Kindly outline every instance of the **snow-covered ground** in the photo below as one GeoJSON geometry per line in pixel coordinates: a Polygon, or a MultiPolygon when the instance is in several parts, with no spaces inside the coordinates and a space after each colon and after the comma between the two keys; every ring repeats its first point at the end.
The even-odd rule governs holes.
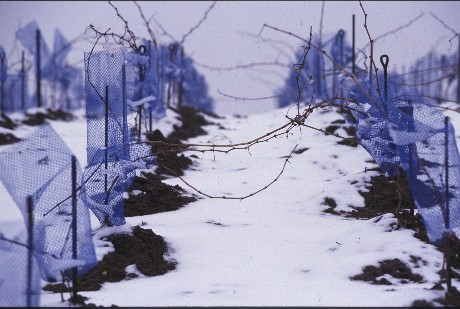
{"type": "MultiPolygon", "coordinates": [[[[234,150],[227,154],[215,152],[196,153],[193,169],[185,171],[184,179],[196,188],[210,195],[232,197],[245,196],[266,186],[280,173],[286,158],[296,146],[303,153],[293,154],[278,180],[265,190],[245,200],[213,199],[204,197],[175,177],[163,181],[172,185],[178,184],[192,194],[200,196],[198,200],[176,211],[138,217],[126,218],[127,223],[124,227],[105,228],[94,233],[95,240],[115,231],[129,233],[130,227],[141,225],[164,237],[170,248],[167,259],[177,261],[176,269],[162,276],[148,277],[141,275],[137,278],[116,283],[105,283],[98,292],[78,292],[96,305],[141,306],[408,306],[418,299],[430,300],[444,296],[445,291],[430,290],[441,279],[437,273],[442,268],[443,256],[436,248],[413,237],[413,231],[404,229],[394,230],[396,218],[388,214],[382,217],[361,220],[325,213],[324,198],[333,198],[337,204],[336,211],[364,206],[364,200],[357,190],[365,190],[364,183],[378,172],[364,170],[375,167],[370,156],[361,146],[355,148],[337,144],[337,138],[311,129],[295,128],[288,136],[284,135],[265,143],[256,144],[248,150],[234,150]],[[379,261],[398,258],[425,279],[420,283],[402,283],[389,275],[384,276],[394,285],[375,285],[362,281],[353,281],[349,278],[362,272],[364,266],[371,265],[378,266],[379,261]],[[418,261],[410,256],[421,257],[418,261]]],[[[267,113],[245,117],[208,118],[214,122],[219,121],[224,128],[213,125],[206,126],[207,135],[191,139],[188,142],[219,144],[245,142],[285,124],[287,109],[279,109],[267,113]]],[[[76,155],[82,167],[86,164],[86,122],[81,112],[74,122],[51,121],[53,126],[76,155]]],[[[19,212],[4,188],[0,185],[0,221],[22,220],[19,212]]],[[[308,118],[307,124],[323,129],[333,121],[342,117],[334,111],[317,111],[308,118]]],[[[62,306],[61,295],[43,291],[40,300],[41,306],[62,306]]],[[[176,120],[174,114],[168,110],[168,116],[156,125],[166,136],[176,120]]],[[[449,113],[459,136],[460,117],[455,113],[449,113]]],[[[99,259],[108,248],[97,247],[99,259]]],[[[94,231],[100,227],[93,215],[92,221],[94,231]]],[[[460,287],[459,282],[454,280],[453,286],[460,287]]]]}

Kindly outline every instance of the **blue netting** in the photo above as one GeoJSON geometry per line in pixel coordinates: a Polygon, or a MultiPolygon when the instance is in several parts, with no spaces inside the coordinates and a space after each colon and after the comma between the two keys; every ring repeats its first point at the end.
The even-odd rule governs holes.
{"type": "Polygon", "coordinates": [[[182,82],[182,86],[183,104],[197,108],[204,111],[211,112],[213,111],[213,101],[208,95],[208,86],[205,79],[196,69],[193,64],[193,60],[188,57],[184,57],[182,63],[183,71],[182,82]]]}
{"type": "Polygon", "coordinates": [[[4,91],[5,99],[4,111],[8,113],[8,112],[12,112],[21,111],[29,107],[30,101],[27,84],[28,82],[27,74],[24,72],[20,72],[15,74],[8,74],[8,78],[6,82],[4,91]]]}
{"type": "MultiPolygon", "coordinates": [[[[327,59],[324,59],[318,49],[310,47],[305,63],[305,68],[302,69],[300,77],[301,97],[300,102],[313,102],[312,98],[317,99],[326,99],[336,95],[338,89],[343,87],[341,78],[339,78],[341,72],[334,63],[327,59]]],[[[333,35],[325,35],[321,44],[317,35],[313,37],[312,43],[327,52],[341,66],[346,67],[351,64],[351,57],[352,53],[351,46],[346,39],[346,32],[341,30],[333,35]]],[[[283,88],[277,90],[276,93],[280,95],[278,99],[278,107],[284,107],[296,103],[298,99],[298,91],[296,78],[298,74],[297,70],[293,69],[286,80],[283,88]]],[[[296,51],[295,56],[298,64],[302,63],[305,45],[296,51]]],[[[297,65],[294,69],[299,69],[297,65]]]]}
{"type": "MultiPolygon", "coordinates": [[[[36,34],[39,29],[38,25],[36,21],[33,21],[21,28],[16,32],[16,37],[27,50],[33,55],[37,55],[36,46],[36,34]]],[[[44,40],[40,32],[40,54],[42,61],[42,66],[49,57],[50,51],[44,40]]]]}
{"type": "Polygon", "coordinates": [[[443,241],[444,234],[453,232],[456,236],[460,236],[460,161],[453,128],[451,124],[445,125],[445,119],[441,112],[431,104],[419,93],[414,88],[404,87],[388,76],[387,92],[384,86],[384,76],[380,73],[377,80],[374,76],[361,82],[366,92],[362,91],[356,86],[350,88],[350,97],[356,99],[359,104],[351,104],[353,116],[357,119],[357,137],[360,143],[372,156],[384,173],[390,176],[397,176],[397,168],[401,168],[406,172],[414,201],[424,221],[430,241],[434,243],[439,243],[443,241]]]}
{"type": "MultiPolygon", "coordinates": [[[[131,62],[125,63],[125,54],[121,51],[108,52],[104,51],[85,55],[85,59],[87,132],[87,156],[88,166],[83,174],[83,184],[82,198],[88,206],[94,213],[102,225],[121,225],[125,224],[123,205],[123,194],[130,186],[134,178],[136,169],[143,168],[154,162],[151,152],[150,146],[140,143],[133,143],[133,131],[128,128],[127,113],[126,67],[133,69],[133,62],[140,59],[132,56],[131,62]]],[[[135,86],[129,94],[134,98],[139,98],[135,86]]]]}
{"type": "MultiPolygon", "coordinates": [[[[28,256],[29,252],[28,248],[27,239],[24,225],[22,224],[22,233],[5,238],[0,233],[0,265],[2,265],[0,272],[0,291],[1,289],[0,305],[2,308],[7,307],[38,307],[40,303],[39,301],[41,289],[40,273],[36,259],[32,258],[29,278],[29,261],[28,256]]],[[[0,223],[0,230],[6,230],[10,231],[16,227],[9,223],[0,223]]]]}
{"type": "Polygon", "coordinates": [[[142,44],[139,51],[134,51],[130,50],[125,52],[125,56],[127,64],[126,68],[127,98],[129,107],[134,111],[139,111],[139,108],[142,108],[142,116],[151,115],[155,119],[159,119],[165,116],[165,109],[164,102],[160,97],[160,93],[158,75],[158,53],[151,42],[143,39],[141,41],[142,44]]]}
{"type": "MultiPolygon", "coordinates": [[[[72,259],[72,234],[71,225],[72,221],[71,202],[71,151],[49,124],[45,124],[36,128],[20,142],[16,143],[0,154],[0,179],[21,211],[21,212],[28,227],[28,215],[26,207],[26,199],[30,194],[33,198],[34,238],[35,255],[40,265],[41,274],[44,279],[55,279],[60,278],[60,271],[77,265],[80,274],[88,270],[95,265],[96,260],[88,211],[80,200],[77,204],[78,247],[77,261],[72,259]]],[[[81,175],[79,166],[76,174],[81,175]]]]}
{"type": "Polygon", "coordinates": [[[0,111],[1,113],[5,112],[6,107],[5,96],[5,88],[8,75],[7,74],[7,61],[6,54],[4,49],[0,44],[0,88],[1,86],[0,93],[0,111]]]}

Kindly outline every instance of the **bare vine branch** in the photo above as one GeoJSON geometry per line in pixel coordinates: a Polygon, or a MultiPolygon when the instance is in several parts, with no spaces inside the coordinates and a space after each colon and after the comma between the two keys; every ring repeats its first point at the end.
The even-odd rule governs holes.
{"type": "Polygon", "coordinates": [[[238,65],[229,67],[218,67],[210,66],[205,64],[199,63],[194,60],[192,60],[195,65],[213,71],[231,71],[245,69],[262,66],[277,66],[285,68],[289,68],[291,66],[290,65],[276,61],[272,62],[256,62],[242,65],[238,65]]]}
{"type": "Polygon", "coordinates": [[[140,6],[137,2],[138,1],[133,1],[133,2],[136,6],[137,7],[145,26],[146,27],[153,44],[156,49],[157,47],[157,43],[156,38],[153,31],[150,26],[150,21],[146,19],[146,18],[141,7],[140,6]]]}
{"type": "Polygon", "coordinates": [[[214,7],[216,3],[216,1],[213,1],[213,2],[208,8],[205,12],[203,17],[202,18],[196,25],[191,28],[190,28],[188,32],[184,34],[179,44],[183,46],[184,43],[187,37],[193,33],[196,29],[200,27],[202,23],[206,20],[209,13],[214,7]]]}
{"type": "Polygon", "coordinates": [[[170,172],[178,178],[189,187],[200,194],[206,197],[213,199],[237,200],[243,200],[253,196],[265,190],[276,182],[281,176],[284,172],[287,163],[290,163],[289,160],[292,156],[298,145],[296,145],[291,152],[287,157],[285,160],[281,170],[279,173],[271,182],[260,189],[256,191],[246,195],[238,197],[220,196],[214,196],[204,192],[203,191],[198,189],[185,180],[185,179],[176,173],[174,171],[163,165],[160,166],[164,168],[170,172]]]}

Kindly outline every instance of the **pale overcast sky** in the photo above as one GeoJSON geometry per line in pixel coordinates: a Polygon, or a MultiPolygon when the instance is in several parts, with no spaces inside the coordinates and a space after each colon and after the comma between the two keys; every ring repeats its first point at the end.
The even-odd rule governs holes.
{"type": "MultiPolygon", "coordinates": [[[[261,61],[292,61],[286,55],[293,53],[288,46],[280,44],[277,49],[246,34],[257,34],[265,23],[307,38],[311,25],[315,35],[319,30],[322,1],[223,1],[216,4],[206,20],[185,42],[185,52],[198,62],[212,66],[225,67],[261,61]]],[[[376,55],[386,54],[390,55],[390,67],[394,68],[409,64],[414,60],[432,50],[452,55],[458,48],[458,39],[452,40],[453,46],[448,41],[454,34],[429,15],[430,10],[452,28],[460,32],[460,1],[362,1],[368,16],[369,31],[374,38],[407,23],[422,13],[425,13],[417,22],[399,32],[377,42],[375,49],[376,55]]],[[[4,46],[11,60],[19,57],[22,46],[18,43],[16,49],[12,51],[17,29],[33,20],[37,21],[48,45],[52,47],[54,29],[58,27],[69,40],[83,33],[91,23],[100,30],[110,29],[120,33],[123,26],[112,7],[105,1],[0,1],[0,45],[4,46]]],[[[289,69],[271,68],[241,71],[217,72],[197,68],[206,76],[212,96],[217,100],[217,113],[252,113],[272,109],[274,101],[238,101],[220,96],[217,89],[236,96],[252,97],[273,95],[274,88],[281,87],[289,69]]],[[[179,39],[200,20],[211,2],[177,1],[170,2],[154,1],[138,1],[147,17],[154,16],[171,35],[179,39]]],[[[352,14],[356,14],[356,46],[362,48],[368,41],[364,28],[364,16],[358,1],[325,1],[323,22],[323,34],[336,32],[341,28],[348,32],[347,37],[351,42],[351,28],[352,14]]],[[[130,1],[114,2],[112,2],[129,22],[136,35],[144,37],[148,35],[135,5],[130,1]]],[[[298,40],[266,28],[262,36],[266,38],[285,41],[288,45],[297,48],[303,43],[298,40]]],[[[89,51],[92,46],[80,41],[69,56],[71,62],[82,60],[84,51],[89,51]]],[[[168,37],[161,35],[161,31],[154,26],[155,33],[160,43],[169,43],[168,37]]]]}

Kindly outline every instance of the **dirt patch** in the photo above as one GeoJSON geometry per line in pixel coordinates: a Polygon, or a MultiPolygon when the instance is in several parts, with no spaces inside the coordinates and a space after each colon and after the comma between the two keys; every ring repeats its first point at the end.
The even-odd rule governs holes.
{"type": "Polygon", "coordinates": [[[201,111],[197,109],[190,107],[186,106],[182,106],[176,110],[180,116],[179,119],[182,123],[181,126],[174,126],[174,131],[166,139],[171,143],[181,144],[181,141],[185,140],[189,138],[195,137],[207,134],[207,132],[201,127],[212,124],[206,120],[201,114],[200,116],[201,111]]]}
{"type": "Polygon", "coordinates": [[[158,141],[170,144],[176,144],[173,146],[158,144],[152,146],[152,152],[157,158],[157,164],[158,166],[155,171],[159,175],[182,176],[184,170],[188,169],[193,163],[191,159],[180,153],[188,147],[181,147],[183,141],[189,138],[195,137],[207,134],[207,132],[201,127],[212,124],[205,119],[201,114],[200,116],[201,111],[191,107],[183,106],[176,110],[180,115],[179,119],[182,123],[181,126],[173,125],[174,130],[168,137],[164,137],[160,130],[156,130],[147,134],[147,139],[150,141],[158,141]]]}
{"type": "Polygon", "coordinates": [[[370,191],[358,191],[364,197],[365,207],[356,208],[351,213],[347,214],[348,217],[361,218],[372,218],[387,213],[392,213],[399,218],[404,219],[403,228],[415,222],[415,217],[411,217],[409,214],[410,209],[415,207],[405,173],[401,169],[399,178],[389,178],[382,174],[371,177],[370,184],[365,188],[370,191]],[[404,212],[405,214],[400,216],[404,212]]]}
{"type": "Polygon", "coordinates": [[[379,262],[379,266],[368,265],[363,268],[363,273],[349,278],[352,280],[360,280],[370,282],[373,284],[382,285],[393,285],[390,281],[385,278],[378,278],[385,275],[389,275],[399,280],[400,284],[406,284],[410,282],[418,283],[423,282],[424,278],[418,274],[414,274],[408,266],[399,259],[394,259],[390,260],[384,260],[379,262]]]}
{"type": "Polygon", "coordinates": [[[344,138],[340,138],[340,140],[336,142],[338,144],[353,147],[357,147],[359,144],[356,138],[356,129],[354,125],[352,124],[347,124],[347,122],[343,119],[338,119],[334,121],[329,126],[325,128],[326,135],[336,134],[337,129],[342,129],[347,133],[348,137],[344,138]]]}
{"type": "Polygon", "coordinates": [[[138,216],[154,214],[156,213],[176,210],[185,205],[196,200],[196,198],[183,195],[185,191],[179,186],[171,186],[162,182],[162,177],[153,173],[141,172],[142,177],[136,176],[134,179],[128,194],[129,198],[124,200],[124,209],[126,217],[138,216]]]}
{"type": "Polygon", "coordinates": [[[15,143],[20,141],[22,139],[17,138],[14,134],[8,133],[0,133],[0,145],[5,145],[15,143]]]}
{"type": "Polygon", "coordinates": [[[327,197],[326,197],[323,202],[322,204],[327,206],[329,207],[322,212],[333,214],[335,215],[339,215],[342,214],[338,212],[334,209],[337,207],[337,203],[336,202],[333,198],[327,197]]]}
{"type": "MultiPolygon", "coordinates": [[[[133,235],[123,234],[113,234],[103,239],[112,242],[115,250],[105,255],[98,265],[82,276],[77,279],[78,291],[95,291],[99,290],[104,282],[118,282],[124,280],[129,280],[139,276],[135,273],[126,273],[126,267],[130,265],[135,265],[138,271],[146,276],[155,276],[162,275],[171,270],[175,270],[175,263],[165,260],[164,257],[167,251],[167,245],[163,238],[149,229],[144,229],[136,225],[133,229],[133,235]]],[[[46,291],[59,292],[70,292],[71,288],[62,284],[49,284],[42,288],[46,291]]]]}
{"type": "Polygon", "coordinates": [[[48,109],[46,109],[47,113],[38,112],[34,114],[26,114],[26,119],[22,121],[22,123],[27,125],[32,126],[42,125],[45,121],[47,119],[51,120],[55,120],[70,121],[74,119],[74,116],[70,113],[64,111],[60,109],[56,110],[48,109]]]}
{"type": "Polygon", "coordinates": [[[2,114],[0,120],[0,127],[3,127],[12,130],[14,130],[17,126],[6,114],[2,114]]]}

